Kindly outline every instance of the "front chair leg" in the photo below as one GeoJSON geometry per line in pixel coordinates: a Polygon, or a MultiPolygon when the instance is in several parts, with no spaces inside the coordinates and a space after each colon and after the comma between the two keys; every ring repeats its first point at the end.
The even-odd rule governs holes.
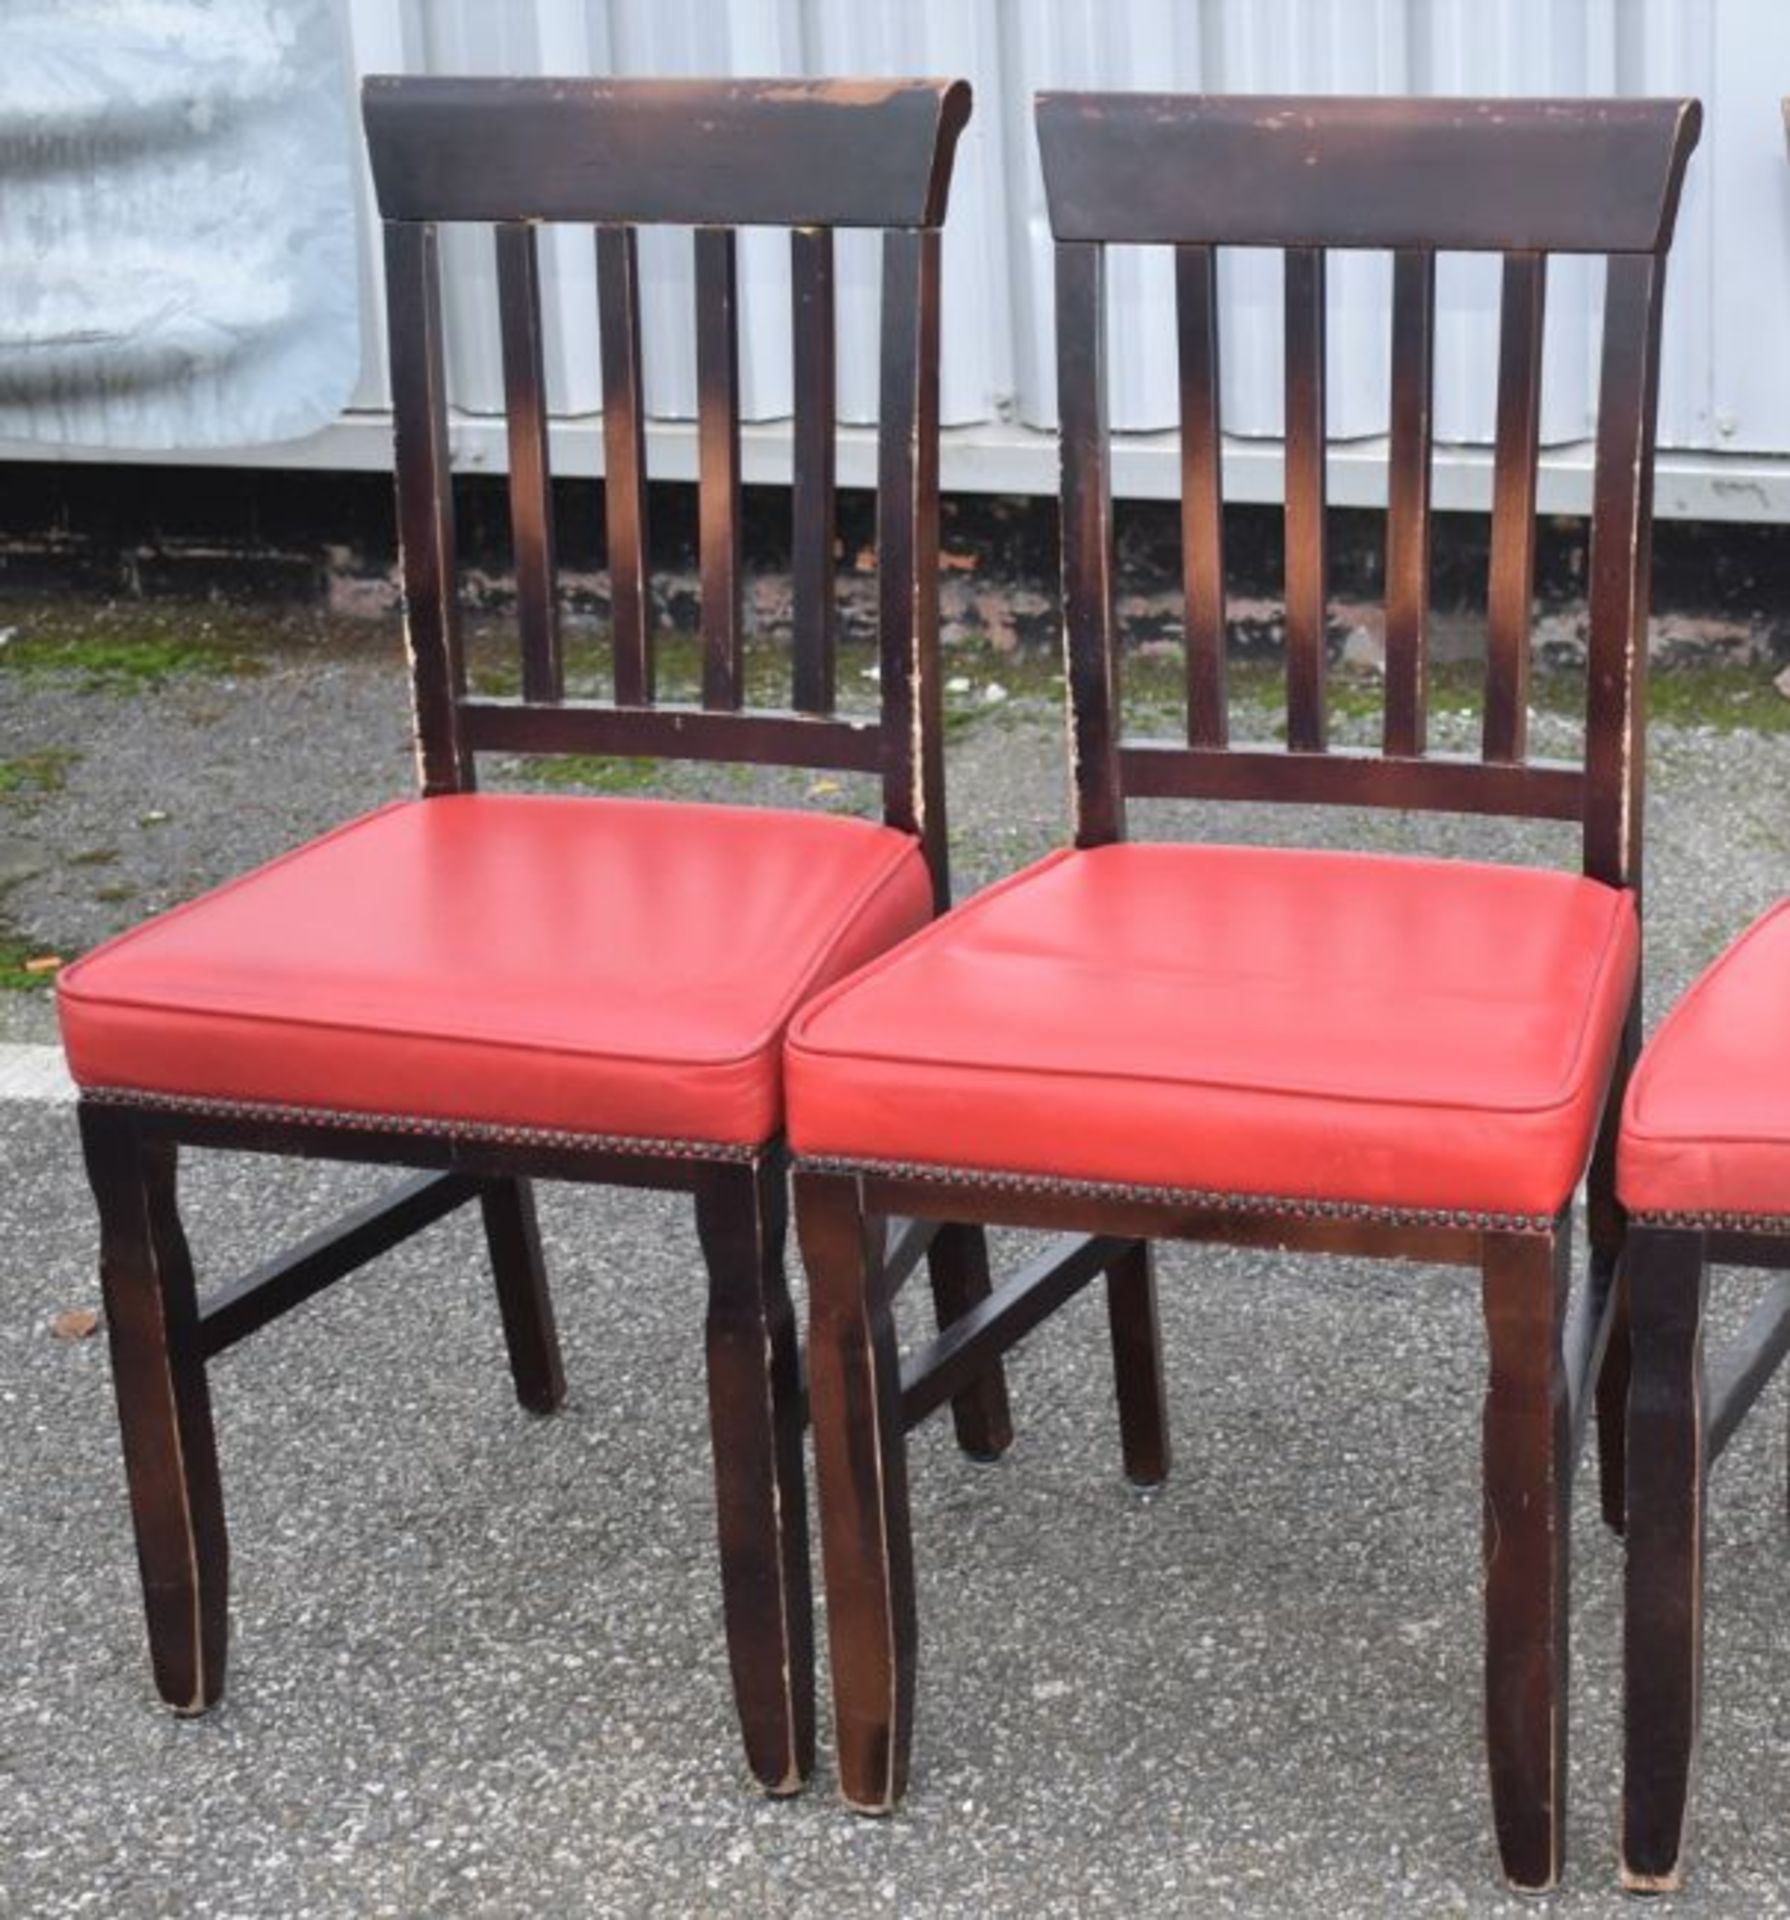
{"type": "Polygon", "coordinates": [[[813,1636],[797,1334],[783,1266],[788,1207],[781,1157],[770,1157],[751,1166],[721,1165],[705,1169],[696,1193],[697,1226],[709,1274],[706,1352],[726,1635],[738,1711],[752,1774],[773,1794],[796,1792],[812,1770],[815,1738],[813,1636]]]}
{"type": "Polygon", "coordinates": [[[532,1186],[525,1178],[500,1178],[485,1183],[479,1195],[502,1323],[517,1399],[525,1409],[544,1415],[557,1409],[564,1401],[565,1381],[545,1267],[532,1186]]]}
{"type": "Polygon", "coordinates": [[[865,1813],[892,1812],[905,1790],[913,1716],[917,1631],[899,1360],[883,1259],[884,1225],[863,1212],[857,1182],[848,1176],[800,1173],[796,1181],[798,1230],[810,1282],[810,1375],[841,1792],[848,1804],[865,1813]]]}
{"type": "MultiPolygon", "coordinates": [[[[938,1325],[941,1332],[990,1296],[991,1287],[986,1237],[981,1227],[949,1223],[939,1228],[926,1254],[938,1325]]],[[[1008,1449],[1013,1435],[1004,1371],[998,1360],[951,1401],[958,1447],[973,1460],[994,1461],[1008,1449]]]]}
{"type": "Polygon", "coordinates": [[[1701,1681],[1706,1482],[1708,1470],[1703,1332],[1707,1284],[1704,1238],[1699,1232],[1640,1228],[1632,1233],[1629,1256],[1634,1305],[1635,1367],[1629,1414],[1629,1479],[1625,1625],[1625,1763],[1622,1832],[1622,1881],[1630,1890],[1665,1891],[1680,1885],[1687,1835],[1687,1809],[1698,1741],[1701,1681]]]}
{"type": "Polygon", "coordinates": [[[127,1112],[82,1104],[80,1124],[86,1163],[100,1218],[103,1298],[155,1682],[163,1700],[180,1714],[202,1713],[223,1695],[227,1649],[227,1539],[192,1265],[177,1213],[175,1145],[166,1139],[145,1136],[127,1112]]]}
{"type": "Polygon", "coordinates": [[[1484,1407],[1485,1682],[1488,1753],[1495,1826],[1506,1877],[1518,1889],[1536,1892],[1556,1885],[1563,1865],[1567,1752],[1570,1445],[1569,1395],[1561,1340],[1570,1281],[1570,1215],[1563,1216],[1550,1234],[1486,1233],[1482,1275],[1491,1372],[1484,1407]]]}

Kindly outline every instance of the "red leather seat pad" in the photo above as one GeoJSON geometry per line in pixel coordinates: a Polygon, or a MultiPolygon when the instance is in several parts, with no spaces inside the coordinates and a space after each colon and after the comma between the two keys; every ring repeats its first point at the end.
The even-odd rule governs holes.
{"type": "Polygon", "coordinates": [[[1790,901],[1762,916],[1710,966],[1673,1010],[1643,1054],[1626,1095],[1618,1162],[1618,1190],[1625,1206],[1638,1213],[1730,1213],[1790,1217],[1790,901]]]}
{"type": "Polygon", "coordinates": [[[908,934],[931,915],[928,874],[912,836],[845,817],[615,798],[459,795],[397,804],[364,817],[101,947],[64,971],[58,1001],[70,1066],[82,1087],[630,1136],[751,1144],[775,1135],[781,1124],[780,1045],[788,1019],[804,997],[908,934]]]}
{"type": "Polygon", "coordinates": [[[790,1138],[799,1153],[1241,1195],[1336,1199],[1385,1206],[1550,1215],[1566,1201],[1583,1169],[1636,972],[1639,936],[1630,896],[1572,875],[1456,862],[1225,846],[1119,845],[1055,855],[982,895],[810,1004],[791,1026],[786,1077],[790,1138]]]}

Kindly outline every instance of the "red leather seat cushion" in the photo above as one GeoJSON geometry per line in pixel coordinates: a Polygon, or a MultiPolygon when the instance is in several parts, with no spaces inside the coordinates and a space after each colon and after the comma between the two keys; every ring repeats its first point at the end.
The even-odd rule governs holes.
{"type": "Polygon", "coordinates": [[[466,795],[397,804],[366,816],[99,948],[63,972],[58,1000],[70,1067],[81,1086],[577,1132],[743,1144],[765,1141],[781,1124],[780,1045],[788,1019],[806,996],[903,937],[931,915],[928,875],[913,838],[852,818],[642,800],[466,795]]]}
{"type": "Polygon", "coordinates": [[[1054,855],[972,901],[809,1005],[791,1026],[786,1077],[790,1139],[800,1153],[1242,1195],[1333,1199],[1383,1206],[1549,1216],[1566,1201],[1583,1169],[1636,971],[1639,935],[1629,895],[1562,873],[1441,861],[1216,846],[1120,845],[1054,855]]]}
{"type": "Polygon", "coordinates": [[[1624,1205],[1637,1213],[1730,1213],[1790,1216],[1790,902],[1784,902],[1757,921],[1694,983],[1645,1050],[1626,1095],[1618,1163],[1618,1189],[1624,1205]]]}

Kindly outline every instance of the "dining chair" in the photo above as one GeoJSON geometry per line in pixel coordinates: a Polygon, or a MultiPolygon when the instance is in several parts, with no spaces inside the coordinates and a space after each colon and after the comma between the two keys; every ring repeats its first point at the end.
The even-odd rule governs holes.
{"type": "MultiPolygon", "coordinates": [[[[948,898],[936,606],[940,226],[970,90],[960,82],[369,79],[365,127],[383,226],[403,591],[421,789],[102,946],[62,974],[60,1012],[101,1229],[103,1290],[156,1683],[171,1707],[196,1713],[219,1699],[225,1678],[227,1549],[207,1368],[236,1342],[428,1224],[474,1201],[481,1210],[517,1398],[539,1414],[559,1406],[564,1383],[530,1180],[545,1178],[690,1193],[708,1278],[706,1352],[727,1643],[749,1765],[768,1790],[793,1791],[813,1764],[812,1648],[797,1335],[782,1267],[787,1208],[779,1044],[791,1013],[811,994],[924,923],[948,898]],[[502,349],[521,670],[519,698],[469,689],[459,611],[437,226],[452,221],[491,227],[502,349]],[[557,606],[537,235],[544,221],[594,228],[614,701],[568,699],[557,606]],[[737,226],[787,228],[794,297],[793,698],[788,711],[748,707],[742,641],[737,226]],[[701,704],[657,701],[647,535],[639,227],[694,227],[701,634],[701,704]],[[835,711],[835,233],[882,233],[877,504],[881,692],[874,718],[835,711]],[[180,1147],[398,1164],[417,1174],[233,1283],[199,1297],[176,1202],[180,1147]],[[481,792],[475,770],[489,754],[636,756],[848,771],[880,782],[881,822],[805,811],[615,797],[481,792]]],[[[924,1227],[901,1236],[910,1263],[924,1257],[947,1325],[988,1290],[980,1229],[924,1227]]],[[[970,1452],[997,1454],[1010,1437],[999,1370],[984,1369],[955,1396],[959,1433],[970,1452]]]]}
{"type": "Polygon", "coordinates": [[[1790,1349],[1790,1215],[1790,1101],[1784,1093],[1784,1067],[1790,1060],[1790,900],[1770,910],[1729,947],[1679,1001],[1641,1056],[1624,1102],[1617,1189],[1629,1216],[1628,1251],[1634,1361],[1628,1418],[1625,1721],[1622,1878],[1632,1890],[1668,1890],[1683,1882],[1701,1711],[1706,1492],[1710,1470],[1790,1349]],[[1778,1269],[1747,1321],[1712,1363],[1705,1346],[1709,1267],[1778,1269]]]}
{"type": "MultiPolygon", "coordinates": [[[[1566,1774],[1568,1507],[1573,1460],[1602,1356],[1607,1472],[1620,1488],[1622,1368],[1613,1118],[1635,1041],[1650,508],[1663,272],[1685,165],[1700,130],[1696,102],[1243,98],[1046,93],[1036,108],[1055,260],[1065,626],[1074,842],[977,897],[810,1001],[790,1026],[785,1079],[799,1234],[811,1281],[810,1367],[842,1792],[864,1811],[891,1809],[906,1785],[914,1707],[916,1623],[903,1409],[882,1221],[895,1216],[1452,1263],[1480,1269],[1490,1366],[1483,1418],[1486,1721],[1495,1827],[1506,1875],[1520,1888],[1548,1887],[1561,1872],[1566,1774]],[[1173,741],[1122,735],[1102,319],[1104,248],[1113,243],[1174,249],[1186,619],[1186,731],[1173,741]],[[1285,745],[1233,743],[1226,704],[1217,257],[1237,245],[1284,252],[1287,672],[1285,745]],[[1390,251],[1392,358],[1384,716],[1380,752],[1344,750],[1326,737],[1325,292],[1329,249],[1390,251]],[[1503,255],[1483,738],[1477,756],[1429,750],[1425,698],[1436,254],[1503,255]],[[1595,462],[1584,760],[1561,765],[1531,755],[1526,730],[1541,350],[1548,255],[1607,256],[1595,462]],[[1576,822],[1583,871],[1282,847],[1127,843],[1126,799],[1136,797],[1431,810],[1576,822]],[[1572,1199],[1589,1165],[1590,1274],[1570,1309],[1572,1199]]],[[[955,1343],[963,1367],[995,1356],[1058,1303],[1008,1284],[955,1343]]],[[[1158,1379],[1132,1379],[1154,1454],[1166,1462],[1158,1379]]],[[[1159,1365],[1143,1287],[1130,1350],[1141,1373],[1159,1365]]]]}

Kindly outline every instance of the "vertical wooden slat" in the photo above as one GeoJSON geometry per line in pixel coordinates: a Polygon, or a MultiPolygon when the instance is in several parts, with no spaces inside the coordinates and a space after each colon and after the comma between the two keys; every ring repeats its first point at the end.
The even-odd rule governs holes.
{"type": "Polygon", "coordinates": [[[1587,875],[1611,884],[1640,888],[1653,462],[1664,261],[1652,254],[1611,256],[1607,276],[1592,518],[1584,865],[1587,875]]]}
{"type": "Polygon", "coordinates": [[[650,619],[643,383],[636,234],[631,227],[603,226],[597,232],[600,343],[604,415],[604,499],[611,602],[615,699],[622,706],[652,704],[655,690],[655,662],[650,619]]]}
{"type": "Polygon", "coordinates": [[[1215,249],[1202,245],[1183,245],[1176,249],[1180,405],[1182,550],[1189,745],[1224,746],[1228,737],[1226,682],[1226,605],[1222,531],[1222,465],[1219,399],[1220,391],[1215,249]]]}
{"type": "Polygon", "coordinates": [[[522,661],[522,690],[527,701],[557,702],[563,698],[563,670],[557,606],[552,499],[548,444],[536,227],[525,222],[499,222],[495,229],[500,323],[509,459],[509,494],[522,661]]]}
{"type": "Polygon", "coordinates": [[[940,243],[937,230],[889,230],[883,240],[881,389],[878,470],[877,535],[881,693],[885,747],[883,812],[888,823],[920,835],[940,909],[949,902],[942,736],[942,693],[938,654],[938,392],[940,243]]]}
{"type": "Polygon", "coordinates": [[[1322,752],[1326,745],[1325,662],[1327,571],[1325,513],[1325,256],[1321,248],[1288,248],[1285,257],[1285,339],[1286,357],[1285,484],[1287,684],[1288,746],[1294,751],[1322,752]]]}
{"type": "Polygon", "coordinates": [[[1429,605],[1435,255],[1428,249],[1404,249],[1394,257],[1391,398],[1387,531],[1384,750],[1388,755],[1414,757],[1425,752],[1427,724],[1427,629],[1429,605]]]}
{"type": "Polygon", "coordinates": [[[1056,298],[1061,468],[1062,586],[1077,846],[1094,846],[1123,838],[1124,818],[1119,753],[1120,706],[1113,592],[1110,466],[1105,380],[1102,248],[1096,243],[1072,242],[1056,246],[1056,298]]]}
{"type": "Polygon", "coordinates": [[[703,706],[713,709],[738,709],[744,692],[741,620],[738,350],[736,241],[732,228],[702,227],[695,234],[696,342],[698,393],[699,515],[703,706]]]}
{"type": "Polygon", "coordinates": [[[437,234],[432,224],[388,221],[384,230],[391,384],[406,644],[411,666],[420,783],[425,796],[471,788],[474,768],[460,728],[458,702],[464,691],[464,668],[455,579],[455,533],[446,404],[437,234]]]}
{"type": "Polygon", "coordinates": [[[836,367],[833,235],[829,229],[795,229],[791,233],[794,355],[794,404],[792,518],[794,705],[799,712],[831,713],[835,699],[836,602],[835,568],[836,367]]]}
{"type": "Polygon", "coordinates": [[[1483,752],[1488,761],[1516,763],[1526,756],[1529,672],[1546,267],[1546,255],[1519,251],[1504,261],[1488,609],[1487,673],[1483,752]]]}

